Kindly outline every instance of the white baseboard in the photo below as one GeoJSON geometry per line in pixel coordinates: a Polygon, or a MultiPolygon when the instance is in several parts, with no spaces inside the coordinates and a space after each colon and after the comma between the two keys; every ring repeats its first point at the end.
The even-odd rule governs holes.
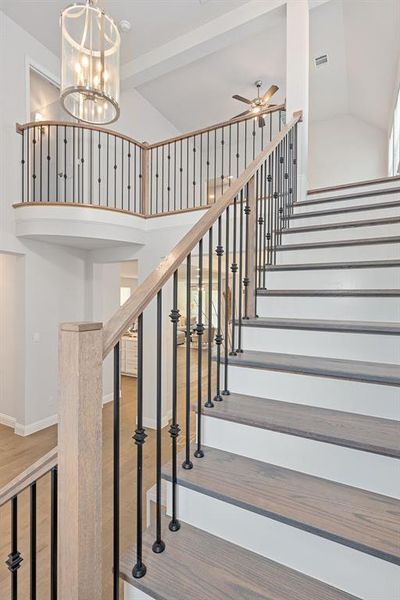
{"type": "MultiPolygon", "coordinates": [[[[48,427],[52,426],[58,423],[58,415],[56,414],[45,418],[27,425],[17,423],[15,419],[6,415],[0,414],[0,424],[6,425],[14,428],[16,434],[24,437],[30,435],[48,427]]],[[[113,393],[110,393],[103,396],[103,405],[104,405],[113,400],[113,393]]]]}
{"type": "MultiPolygon", "coordinates": [[[[158,429],[157,428],[156,418],[148,418],[144,417],[143,420],[143,424],[144,428],[154,429],[158,429]]],[[[162,419],[161,426],[163,428],[167,426],[172,417],[172,412],[170,411],[165,415],[164,415],[162,419]]]]}
{"type": "Polygon", "coordinates": [[[0,413],[0,424],[15,429],[16,421],[17,420],[13,417],[0,413]]]}
{"type": "Polygon", "coordinates": [[[27,425],[25,425],[18,423],[15,424],[15,432],[16,434],[24,437],[27,436],[54,425],[58,423],[58,416],[59,415],[55,414],[38,421],[32,423],[27,425]]]}

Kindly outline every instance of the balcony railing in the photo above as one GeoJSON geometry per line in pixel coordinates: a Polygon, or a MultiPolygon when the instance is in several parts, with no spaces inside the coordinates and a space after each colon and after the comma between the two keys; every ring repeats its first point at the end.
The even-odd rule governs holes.
{"type": "Polygon", "coordinates": [[[284,123],[285,107],[281,105],[263,111],[265,126],[259,127],[258,120],[252,116],[225,122],[153,144],[142,143],[111,130],[78,123],[47,121],[17,125],[17,132],[21,134],[21,203],[78,205],[111,209],[148,217],[204,208],[213,204],[264,148],[281,130],[284,123]]]}

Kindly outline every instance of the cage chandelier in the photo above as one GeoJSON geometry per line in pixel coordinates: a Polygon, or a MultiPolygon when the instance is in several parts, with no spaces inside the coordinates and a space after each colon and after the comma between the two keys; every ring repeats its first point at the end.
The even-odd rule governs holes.
{"type": "Polygon", "coordinates": [[[120,82],[119,64],[120,46],[120,33],[113,19],[108,15],[97,4],[97,0],[86,0],[86,3],[76,3],[67,7],[62,11],[60,21],[62,36],[61,90],[60,94],[61,102],[64,108],[71,116],[84,122],[101,125],[112,123],[118,119],[120,111],[119,106],[120,82]]]}

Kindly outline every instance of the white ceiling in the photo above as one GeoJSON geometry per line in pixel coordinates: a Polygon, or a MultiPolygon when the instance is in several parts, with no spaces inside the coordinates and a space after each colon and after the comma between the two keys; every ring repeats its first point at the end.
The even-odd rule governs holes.
{"type": "Polygon", "coordinates": [[[187,131],[231,118],[246,109],[246,105],[231,98],[234,93],[250,98],[255,98],[257,91],[253,83],[260,78],[263,82],[263,90],[275,83],[281,88],[273,98],[273,103],[284,103],[285,95],[286,41],[285,20],[285,9],[283,7],[267,14],[258,20],[256,33],[253,27],[248,27],[247,37],[239,37],[236,42],[223,49],[208,55],[182,68],[177,69],[138,87],[138,91],[148,100],[181,131],[187,131]]]}
{"type": "Polygon", "coordinates": [[[326,119],[341,114],[349,113],[386,130],[393,95],[400,50],[400,0],[331,0],[310,12],[310,117],[314,120],[326,119]],[[312,59],[322,54],[328,54],[328,64],[316,69],[312,59]]]}
{"type": "MultiPolygon", "coordinates": [[[[131,31],[123,36],[123,42],[121,50],[121,59],[122,65],[155,48],[248,2],[247,0],[99,0],[99,4],[109,12],[117,23],[122,19],[130,20],[132,27],[131,31]]],[[[61,10],[72,2],[68,0],[0,0],[0,8],[11,18],[32,35],[38,39],[55,54],[59,55],[60,50],[59,17],[61,10]]]]}

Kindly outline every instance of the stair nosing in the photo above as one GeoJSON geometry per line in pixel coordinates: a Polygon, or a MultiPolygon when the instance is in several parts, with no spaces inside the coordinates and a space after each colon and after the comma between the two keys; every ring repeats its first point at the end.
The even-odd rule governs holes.
{"type": "Polygon", "coordinates": [[[258,317],[256,318],[242,320],[242,326],[256,328],[298,330],[328,332],[353,333],[379,335],[400,335],[400,324],[396,323],[385,323],[377,321],[350,321],[319,319],[306,319],[275,317],[258,317]]]}
{"type": "Polygon", "coordinates": [[[349,221],[328,223],[324,224],[311,225],[288,228],[284,228],[281,233],[285,235],[287,234],[308,232],[313,231],[350,228],[357,227],[362,227],[379,226],[400,223],[400,217],[388,217],[384,218],[371,220],[349,221]]]}
{"type": "MultiPolygon", "coordinates": [[[[395,201],[362,205],[350,206],[325,210],[313,211],[301,213],[291,214],[290,219],[296,219],[311,217],[318,217],[327,215],[331,215],[354,212],[359,212],[383,209],[394,208],[400,206],[400,200],[393,200],[395,201]]],[[[302,206],[302,204],[295,204],[296,207],[302,206]]]]}
{"type": "MultiPolygon", "coordinates": [[[[241,416],[235,417],[219,410],[220,403],[212,408],[202,406],[201,413],[206,417],[219,419],[248,426],[311,440],[318,442],[325,443],[395,459],[400,459],[400,443],[398,449],[380,444],[364,443],[355,440],[348,437],[340,437],[312,430],[308,427],[301,427],[298,425],[290,425],[287,420],[283,424],[274,423],[252,419],[245,413],[241,416]]],[[[276,406],[278,403],[290,408],[293,407],[296,411],[300,411],[304,412],[311,411],[317,412],[328,417],[333,413],[343,415],[343,418],[351,418],[352,416],[376,422],[381,421],[386,422],[391,420],[381,418],[318,407],[297,404],[292,402],[280,401],[239,394],[231,393],[225,402],[231,402],[233,397],[243,397],[244,404],[246,397],[259,401],[261,405],[276,406]]],[[[194,406],[195,410],[198,414],[198,407],[194,406]]],[[[400,423],[398,425],[400,434],[400,423]]]]}
{"type": "MultiPolygon", "coordinates": [[[[370,197],[374,196],[387,195],[392,193],[396,193],[400,192],[400,187],[395,187],[391,188],[374,190],[368,190],[364,192],[356,192],[348,194],[340,195],[336,197],[332,196],[328,196],[327,198],[323,199],[320,198],[301,201],[297,201],[295,205],[310,205],[318,203],[326,202],[330,202],[343,200],[344,201],[356,198],[370,197]]],[[[313,190],[312,194],[308,193],[308,195],[312,195],[319,193],[322,194],[327,190],[333,188],[321,188],[321,191],[317,190],[313,190]]]]}
{"type": "Polygon", "coordinates": [[[276,252],[313,249],[336,247],[357,246],[392,244],[400,243],[400,237],[396,236],[391,237],[377,238],[365,238],[341,240],[333,240],[325,242],[311,242],[295,244],[276,245],[276,252]]]}
{"type": "MultiPolygon", "coordinates": [[[[254,351],[247,351],[235,356],[227,357],[227,363],[236,367],[291,373],[298,375],[302,375],[360,382],[378,385],[386,385],[394,387],[400,387],[400,367],[390,363],[377,363],[366,361],[357,361],[350,359],[344,359],[272,352],[254,351]],[[398,371],[397,375],[369,374],[365,371],[366,366],[378,367],[398,371]],[[352,372],[339,366],[350,364],[356,367],[352,372]],[[255,360],[254,356],[265,359],[261,362],[255,360]],[[300,364],[302,360],[311,363],[311,365],[300,364]],[[364,366],[364,372],[359,371],[364,366]]],[[[221,357],[221,364],[225,364],[225,357],[221,357]]],[[[217,357],[213,357],[214,362],[217,357]]]]}
{"type": "Polygon", "coordinates": [[[303,297],[361,297],[370,298],[382,297],[391,298],[400,297],[400,289],[390,289],[386,290],[382,289],[364,289],[343,289],[307,290],[295,290],[278,290],[263,288],[257,288],[257,295],[261,297],[279,297],[277,296],[288,297],[296,296],[303,297]]]}
{"type": "MultiPolygon", "coordinates": [[[[204,484],[198,484],[186,478],[192,471],[186,471],[182,469],[178,471],[177,480],[178,485],[181,485],[196,492],[201,493],[251,512],[282,523],[287,525],[332,541],[394,564],[400,565],[400,555],[395,555],[380,549],[375,548],[370,545],[350,539],[317,526],[307,523],[296,518],[287,516],[280,514],[275,510],[270,510],[257,506],[239,498],[235,497],[231,494],[220,492],[211,487],[204,484]]],[[[352,489],[358,492],[365,492],[372,496],[387,498],[386,496],[363,490],[344,484],[335,482],[282,467],[278,467],[267,463],[220,450],[212,449],[214,453],[218,452],[235,457],[239,457],[245,462],[259,463],[267,467],[273,467],[278,470],[295,473],[306,478],[311,478],[332,486],[352,489]]],[[[172,479],[171,471],[164,468],[162,472],[162,478],[170,482],[172,479]]],[[[205,453],[210,449],[204,446],[205,453]]],[[[184,452],[180,454],[184,457],[184,452]]]]}
{"type": "Polygon", "coordinates": [[[369,268],[393,268],[400,267],[400,259],[389,259],[387,260],[378,260],[374,261],[370,260],[364,261],[334,262],[308,263],[296,263],[276,265],[267,265],[264,267],[259,267],[260,271],[274,272],[296,270],[328,270],[339,269],[341,270],[346,269],[369,268]]]}

